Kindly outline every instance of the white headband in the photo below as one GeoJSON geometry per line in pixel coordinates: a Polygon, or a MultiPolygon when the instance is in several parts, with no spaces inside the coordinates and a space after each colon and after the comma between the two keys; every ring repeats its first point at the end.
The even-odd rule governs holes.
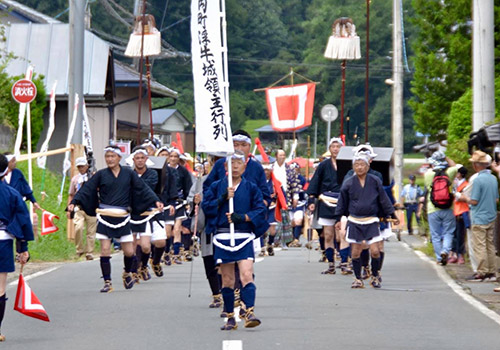
{"type": "Polygon", "coordinates": [[[172,152],[176,153],[180,158],[181,154],[180,150],[179,150],[176,148],[172,148],[170,149],[170,153],[172,152]]]}
{"type": "Polygon", "coordinates": [[[273,165],[271,164],[263,164],[262,167],[266,170],[271,170],[273,169],[273,165]]]}
{"type": "Polygon", "coordinates": [[[249,144],[251,144],[252,143],[250,138],[246,136],[241,134],[236,134],[238,135],[233,135],[232,138],[233,142],[236,141],[245,142],[249,144]]]}
{"type": "Polygon", "coordinates": [[[138,149],[132,153],[132,157],[134,157],[138,154],[144,154],[142,155],[148,156],[148,152],[144,149],[138,149]]]}
{"type": "Polygon", "coordinates": [[[155,150],[156,150],[156,146],[154,145],[152,141],[149,141],[145,143],[141,146],[146,147],[151,147],[155,150]]]}
{"type": "Polygon", "coordinates": [[[361,160],[365,162],[369,165],[370,163],[371,157],[369,152],[364,152],[363,151],[356,153],[353,157],[353,163],[358,160],[361,160]]]}
{"type": "Polygon", "coordinates": [[[14,154],[10,154],[5,156],[6,157],[8,162],[9,162],[13,159],[16,158],[14,154]]]}
{"type": "Polygon", "coordinates": [[[121,149],[109,146],[105,148],[104,147],[104,152],[113,152],[120,156],[121,158],[122,156],[122,154],[121,149]]]}
{"type": "Polygon", "coordinates": [[[168,147],[166,146],[161,146],[163,147],[159,148],[157,152],[158,154],[162,152],[163,151],[168,151],[166,152],[170,153],[170,151],[168,147]]]}
{"type": "Polygon", "coordinates": [[[369,154],[371,158],[372,159],[376,158],[378,155],[376,154],[371,146],[372,145],[366,144],[367,145],[362,144],[360,145],[359,145],[352,149],[354,154],[361,152],[364,152],[369,154]]]}
{"type": "Polygon", "coordinates": [[[226,158],[228,158],[241,160],[241,161],[245,162],[245,155],[241,154],[234,153],[230,156],[226,158]]]}
{"type": "Polygon", "coordinates": [[[339,143],[340,144],[342,145],[340,146],[344,146],[344,144],[341,138],[335,137],[334,137],[330,139],[329,145],[330,145],[335,142],[339,143]]]}

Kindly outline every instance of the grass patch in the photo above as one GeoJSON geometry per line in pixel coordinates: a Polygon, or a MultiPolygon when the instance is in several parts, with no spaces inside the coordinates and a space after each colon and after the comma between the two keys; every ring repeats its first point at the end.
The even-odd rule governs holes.
{"type": "Polygon", "coordinates": [[[261,127],[270,124],[269,119],[247,119],[245,123],[243,129],[248,132],[251,136],[252,140],[253,140],[260,135],[254,130],[257,129],[261,127]]]}
{"type": "Polygon", "coordinates": [[[419,152],[420,153],[408,153],[404,154],[404,158],[419,159],[425,159],[425,155],[424,154],[419,152]]]}
{"type": "MultiPolygon", "coordinates": [[[[63,194],[63,199],[60,206],[57,202],[57,197],[60,191],[62,179],[62,175],[52,173],[47,170],[45,174],[44,185],[44,190],[47,194],[44,200],[41,195],[43,170],[37,167],[35,162],[33,162],[33,192],[35,197],[42,208],[56,215],[61,219],[55,223],[59,227],[59,231],[45,236],[40,236],[34,241],[29,243],[29,249],[32,261],[63,261],[75,259],[75,247],[73,243],[67,240],[67,233],[66,231],[67,221],[65,209],[67,201],[70,178],[66,178],[63,194]]],[[[18,167],[28,179],[28,161],[18,162],[18,167]]],[[[36,229],[39,233],[41,229],[41,212],[38,212],[38,226],[36,229]]]]}
{"type": "Polygon", "coordinates": [[[432,258],[436,257],[435,256],[434,249],[432,244],[429,240],[426,245],[422,247],[416,248],[416,250],[418,250],[422,252],[426,255],[432,258]]]}

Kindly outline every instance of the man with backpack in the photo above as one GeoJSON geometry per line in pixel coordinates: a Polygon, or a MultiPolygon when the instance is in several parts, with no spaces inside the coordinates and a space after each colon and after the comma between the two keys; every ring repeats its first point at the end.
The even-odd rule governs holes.
{"type": "Polygon", "coordinates": [[[432,166],[424,175],[424,182],[427,193],[426,203],[427,207],[428,219],[432,242],[437,261],[441,265],[446,265],[451,248],[456,224],[452,208],[454,198],[451,192],[452,179],[454,178],[458,170],[462,166],[456,164],[441,151],[435,151],[429,160],[432,166]]]}

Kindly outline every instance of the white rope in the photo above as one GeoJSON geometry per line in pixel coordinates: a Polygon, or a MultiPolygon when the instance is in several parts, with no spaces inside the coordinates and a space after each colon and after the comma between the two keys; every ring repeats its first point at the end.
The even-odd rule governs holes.
{"type": "Polygon", "coordinates": [[[126,225],[130,220],[130,215],[127,215],[121,223],[116,224],[112,224],[104,220],[101,216],[102,215],[98,213],[97,212],[96,217],[99,222],[100,223],[112,229],[117,229],[122,227],[126,225]]]}
{"type": "MultiPolygon", "coordinates": [[[[112,229],[117,229],[123,227],[128,223],[130,222],[131,224],[138,225],[148,222],[150,220],[160,212],[158,211],[153,211],[151,214],[140,220],[132,220],[129,214],[126,214],[126,216],[124,216],[124,220],[120,223],[116,224],[112,224],[103,219],[100,213],[97,213],[96,216],[97,220],[102,224],[112,229]]],[[[187,202],[185,199],[183,202],[176,206],[175,205],[175,209],[178,209],[184,206],[187,202]]],[[[166,207],[164,208],[168,209],[172,206],[170,205],[166,207]]]]}
{"type": "Polygon", "coordinates": [[[160,212],[155,211],[143,219],[139,220],[134,220],[130,219],[130,223],[135,225],[139,225],[145,223],[151,219],[159,213],[160,212]]]}
{"type": "MultiPolygon", "coordinates": [[[[221,243],[217,240],[217,236],[216,234],[213,238],[213,244],[222,249],[230,252],[234,252],[239,250],[247,244],[255,239],[255,235],[253,234],[249,234],[248,238],[240,244],[236,246],[227,246],[221,243]]],[[[238,238],[238,234],[236,233],[234,238],[238,238]]]]}
{"type": "Polygon", "coordinates": [[[322,194],[317,198],[320,200],[328,206],[331,207],[337,207],[337,200],[338,199],[331,197],[326,196],[322,194]]]}

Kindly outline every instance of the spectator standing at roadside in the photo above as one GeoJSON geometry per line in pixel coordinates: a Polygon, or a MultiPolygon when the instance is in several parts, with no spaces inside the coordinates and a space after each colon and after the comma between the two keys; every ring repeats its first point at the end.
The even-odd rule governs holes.
{"type": "Polygon", "coordinates": [[[453,263],[464,264],[465,242],[466,231],[470,228],[470,223],[469,208],[468,204],[460,199],[464,190],[469,184],[466,177],[468,171],[465,167],[461,167],[458,171],[455,178],[453,186],[455,197],[454,205],[453,209],[456,220],[456,228],[454,238],[454,242],[452,246],[452,255],[447,263],[453,263]]]}
{"type": "Polygon", "coordinates": [[[496,252],[494,244],[494,238],[495,222],[497,215],[497,205],[499,196],[497,179],[488,168],[491,164],[491,158],[485,153],[481,151],[475,151],[472,156],[471,161],[474,169],[478,174],[474,181],[470,197],[462,195],[464,201],[470,205],[471,210],[472,228],[472,246],[473,252],[478,262],[477,272],[467,280],[471,281],[482,281],[490,279],[496,280],[496,252]]]}
{"type": "Polygon", "coordinates": [[[401,201],[404,205],[406,210],[407,218],[407,222],[408,234],[411,235],[413,234],[412,225],[412,221],[413,215],[414,213],[416,218],[418,226],[420,223],[420,216],[418,210],[418,206],[419,198],[423,196],[423,190],[416,183],[416,178],[414,174],[409,176],[410,183],[404,186],[403,190],[401,193],[401,201]]]}
{"type": "Polygon", "coordinates": [[[432,242],[437,262],[446,266],[453,239],[453,235],[456,226],[455,219],[452,208],[452,200],[448,207],[444,206],[440,208],[433,203],[433,192],[435,193],[437,189],[432,189],[435,183],[434,178],[437,176],[446,176],[448,180],[448,192],[451,184],[451,179],[455,178],[457,172],[461,165],[456,165],[454,161],[446,157],[442,151],[435,151],[429,160],[432,166],[424,175],[424,184],[429,194],[426,203],[428,216],[428,220],[432,242]]]}
{"type": "MultiPolygon", "coordinates": [[[[97,223],[97,220],[95,216],[91,216],[87,214],[82,210],[79,210],[74,213],[73,221],[75,226],[75,244],[78,257],[85,255],[87,260],[93,260],[93,253],[94,249],[97,223]],[[83,232],[86,224],[87,228],[86,239],[86,244],[84,244],[83,232]]],[[[74,161],[79,173],[72,178],[70,183],[68,201],[68,205],[70,204],[76,194],[90,178],[90,174],[88,172],[89,166],[86,157],[79,157],[74,161]]],[[[67,215],[69,220],[72,213],[68,212],[67,215]]]]}

